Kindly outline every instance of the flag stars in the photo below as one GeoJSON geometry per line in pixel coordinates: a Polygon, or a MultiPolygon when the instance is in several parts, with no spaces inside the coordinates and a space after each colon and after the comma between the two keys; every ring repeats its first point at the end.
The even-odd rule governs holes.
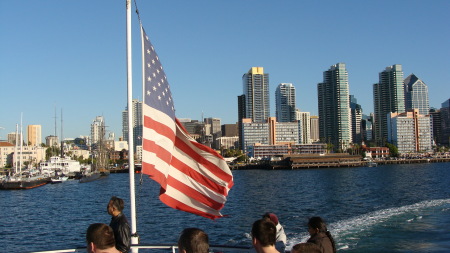
{"type": "Polygon", "coordinates": [[[153,88],[153,91],[156,91],[157,90],[156,86],[153,86],[152,90],[153,88]]]}
{"type": "Polygon", "coordinates": [[[150,81],[153,79],[149,76],[148,76],[147,81],[151,82],[150,81]]]}
{"type": "Polygon", "coordinates": [[[161,100],[161,96],[158,96],[158,100],[161,100]]]}
{"type": "Polygon", "coordinates": [[[150,90],[147,90],[147,95],[150,96],[151,94],[150,90]]]}

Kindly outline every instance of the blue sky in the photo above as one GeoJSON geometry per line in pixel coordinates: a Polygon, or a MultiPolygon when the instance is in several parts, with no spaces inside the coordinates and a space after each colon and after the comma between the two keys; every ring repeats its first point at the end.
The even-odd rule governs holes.
{"type": "MultiPolygon", "coordinates": [[[[221,118],[223,124],[237,122],[237,96],[242,94],[242,75],[254,66],[262,66],[270,76],[270,106],[274,117],[274,92],[279,83],[293,83],[296,88],[297,108],[317,114],[317,83],[322,82],[322,72],[338,62],[346,63],[349,76],[350,91],[362,106],[365,115],[373,111],[372,85],[378,81],[378,74],[390,65],[402,63],[405,77],[413,72],[429,86],[430,105],[439,108],[441,103],[450,97],[450,14],[450,0],[418,1],[360,1],[356,0],[336,1],[201,0],[197,1],[165,0],[137,0],[142,21],[165,69],[172,91],[177,117],[201,120],[201,116],[221,118]]],[[[121,134],[121,113],[127,104],[126,75],[125,0],[66,0],[16,1],[0,1],[0,81],[1,93],[0,120],[0,139],[5,139],[7,133],[13,132],[23,112],[24,133],[28,124],[41,124],[43,137],[55,133],[55,108],[57,116],[57,135],[61,130],[61,109],[63,116],[64,138],[90,134],[90,125],[96,116],[104,115],[109,131],[115,132],[117,139],[121,134]]],[[[133,4],[133,97],[141,99],[140,41],[139,28],[133,4]]]]}

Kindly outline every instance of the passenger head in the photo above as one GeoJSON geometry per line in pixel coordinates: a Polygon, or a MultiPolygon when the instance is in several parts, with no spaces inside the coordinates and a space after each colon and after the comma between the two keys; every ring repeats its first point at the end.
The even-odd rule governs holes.
{"type": "Polygon", "coordinates": [[[107,209],[109,214],[112,215],[112,212],[115,211],[119,212],[120,213],[123,211],[124,207],[124,203],[123,199],[119,198],[115,196],[114,196],[112,197],[111,197],[110,201],[109,201],[107,209]]]}
{"type": "Polygon", "coordinates": [[[264,219],[268,219],[274,223],[276,225],[278,225],[279,222],[277,216],[273,213],[267,213],[265,214],[264,214],[262,218],[264,219]]]}
{"type": "Polygon", "coordinates": [[[178,243],[179,252],[184,253],[208,253],[209,251],[209,241],[208,236],[203,230],[196,228],[187,228],[182,231],[182,232],[179,238],[178,243]]]}
{"type": "Polygon", "coordinates": [[[328,232],[325,221],[320,217],[311,217],[308,222],[308,231],[310,234],[311,235],[322,232],[323,233],[328,232]]]}
{"type": "Polygon", "coordinates": [[[114,233],[111,227],[105,224],[101,223],[96,223],[90,225],[87,230],[86,235],[87,248],[88,252],[93,252],[93,253],[101,251],[104,252],[118,252],[115,247],[115,242],[114,233]]]}
{"type": "Polygon", "coordinates": [[[275,245],[276,239],[276,229],[275,225],[272,221],[263,218],[254,222],[252,228],[251,232],[252,234],[253,244],[259,243],[261,247],[264,247],[271,246],[275,245]],[[254,240],[256,239],[257,241],[254,240]]]}
{"type": "Polygon", "coordinates": [[[307,242],[305,243],[300,243],[293,246],[290,252],[293,253],[320,253],[322,252],[321,248],[317,245],[313,243],[309,243],[307,242]]]}

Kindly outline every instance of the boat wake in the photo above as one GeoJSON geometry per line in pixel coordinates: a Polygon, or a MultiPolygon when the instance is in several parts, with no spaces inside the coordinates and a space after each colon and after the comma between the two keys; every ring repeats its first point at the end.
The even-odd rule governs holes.
{"type": "MultiPolygon", "coordinates": [[[[438,199],[436,200],[432,200],[424,201],[409,205],[379,210],[351,218],[352,219],[343,220],[328,224],[328,229],[332,234],[336,242],[336,246],[338,250],[343,250],[351,248],[356,245],[361,238],[373,236],[374,232],[378,226],[388,227],[392,221],[396,224],[413,223],[422,220],[429,209],[437,209],[443,212],[450,210],[450,199],[438,199]]],[[[288,241],[288,250],[297,243],[304,242],[309,238],[309,234],[306,232],[291,235],[288,241]]]]}

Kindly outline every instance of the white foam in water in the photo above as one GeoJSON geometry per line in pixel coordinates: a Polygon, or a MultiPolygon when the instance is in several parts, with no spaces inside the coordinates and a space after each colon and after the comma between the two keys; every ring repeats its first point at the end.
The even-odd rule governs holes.
{"type": "MultiPolygon", "coordinates": [[[[416,213],[422,209],[446,204],[450,204],[450,199],[440,199],[436,200],[424,201],[410,205],[399,207],[385,209],[372,212],[365,214],[346,220],[344,220],[328,224],[328,228],[337,242],[339,241],[339,238],[345,238],[346,243],[337,243],[337,249],[349,249],[349,242],[354,241],[355,245],[359,239],[356,235],[361,233],[375,225],[385,221],[389,218],[411,212],[416,212],[416,213]]],[[[305,242],[309,238],[309,234],[305,232],[306,233],[301,233],[296,236],[290,236],[287,245],[289,250],[294,245],[301,242],[305,242]]],[[[422,215],[415,215],[415,217],[407,220],[407,222],[412,222],[416,219],[422,219],[422,215]]]]}

